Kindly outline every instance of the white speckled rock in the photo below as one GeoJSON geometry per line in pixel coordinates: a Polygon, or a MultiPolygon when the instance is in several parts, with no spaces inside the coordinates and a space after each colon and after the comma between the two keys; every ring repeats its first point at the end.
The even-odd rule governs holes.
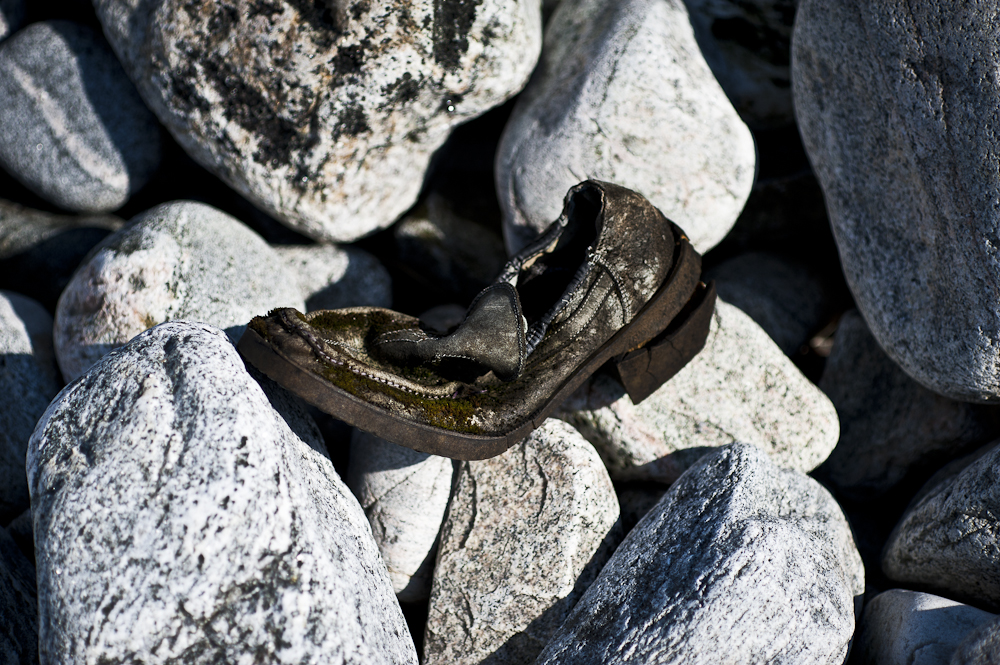
{"type": "Polygon", "coordinates": [[[279,256],[257,234],[231,216],[201,203],[182,201],[160,205],[134,218],[127,226],[106,239],[85,264],[81,265],[59,300],[55,320],[54,341],[60,368],[68,382],[78,377],[108,351],[122,345],[141,331],[168,320],[184,319],[202,321],[227,330],[235,343],[250,319],[278,306],[305,309],[300,284],[279,256]]]}
{"type": "Polygon", "coordinates": [[[852,663],[859,665],[946,665],[965,638],[978,627],[995,619],[996,615],[958,602],[930,594],[898,589],[894,589],[880,594],[867,603],[858,630],[859,636],[852,655],[852,663]]]}
{"type": "Polygon", "coordinates": [[[796,471],[779,469],[755,446],[735,444],[706,457],[686,473],[626,538],[536,662],[540,664],[682,663],[689,665],[728,663],[789,663],[842,664],[847,655],[864,586],[864,569],[848,524],[835,500],[818,483],[796,471]]]}
{"type": "Polygon", "coordinates": [[[0,410],[0,524],[7,524],[30,505],[25,468],[25,456],[29,439],[36,423],[53,397],[57,394],[61,385],[55,365],[52,344],[52,318],[37,302],[15,293],[0,291],[0,395],[4,396],[0,410]]]}
{"type": "Polygon", "coordinates": [[[549,418],[523,442],[494,459],[461,463],[443,529],[431,596],[423,656],[425,665],[487,663],[498,665],[532,662],[594,578],[620,539],[619,506],[610,480],[593,448],[566,424],[549,418]]]}
{"type": "Polygon", "coordinates": [[[69,210],[95,212],[113,210],[124,204],[131,194],[144,185],[160,165],[160,129],[101,36],[88,27],[64,21],[49,21],[30,25],[0,45],[0,127],[0,165],[30,189],[52,203],[69,210]]]}
{"type": "Polygon", "coordinates": [[[816,386],[807,380],[758,325],[739,309],[719,299],[704,350],[681,371],[639,405],[634,405],[619,383],[606,375],[596,375],[562,405],[558,415],[575,426],[598,450],[615,480],[652,480],[670,484],[710,449],[738,441],[754,444],[766,451],[779,466],[808,473],[826,459],[837,443],[840,430],[836,412],[829,400],[816,386]]]}
{"type": "Polygon", "coordinates": [[[973,630],[959,646],[952,656],[949,665],[996,665],[1000,660],[1000,618],[982,625],[973,630]]]}
{"type": "Polygon", "coordinates": [[[311,245],[277,245],[272,247],[284,261],[290,273],[297,278],[308,311],[364,306],[389,307],[392,303],[392,285],[389,273],[376,258],[367,252],[353,247],[340,247],[330,244],[311,245]]]}
{"type": "Polygon", "coordinates": [[[432,153],[445,141],[452,127],[506,100],[522,88],[536,62],[541,40],[540,0],[438,0],[434,2],[247,0],[236,6],[206,0],[96,0],[95,6],[109,39],[148,104],[191,156],[256,204],[298,230],[319,240],[350,241],[390,224],[416,201],[432,153]]]}
{"type": "Polygon", "coordinates": [[[942,469],[914,498],[887,541],[882,558],[882,569],[889,578],[903,584],[916,584],[945,596],[965,601],[992,611],[1000,611],[1000,523],[995,516],[1000,513],[1000,485],[996,481],[1000,468],[1000,445],[994,443],[942,469]]]}
{"type": "Polygon", "coordinates": [[[416,663],[416,654],[364,514],[325,456],[316,427],[302,428],[309,416],[287,412],[287,403],[268,399],[222,331],[205,325],[178,321],[160,325],[108,355],[79,381],[66,388],[46,412],[32,437],[28,462],[37,551],[41,662],[184,663],[416,663]]]}
{"type": "Polygon", "coordinates": [[[801,0],[796,18],[792,67],[796,114],[805,146],[824,192],[846,279],[862,315],[880,345],[910,376],[937,393],[962,401],[1000,402],[1000,309],[996,305],[1000,282],[1000,208],[994,204],[1000,197],[1000,80],[994,75],[1000,63],[1000,17],[995,3],[868,1],[801,0]]]}
{"type": "Polygon", "coordinates": [[[429,596],[439,533],[451,493],[453,470],[453,461],[447,458],[418,452],[389,442],[356,429],[351,440],[350,464],[347,482],[364,509],[398,599],[403,602],[425,601],[429,596]]]}
{"type": "Polygon", "coordinates": [[[4,530],[0,529],[0,665],[29,665],[37,662],[38,643],[37,630],[38,619],[34,568],[21,552],[11,538],[4,530]]]}
{"type": "Polygon", "coordinates": [[[824,466],[825,477],[841,492],[857,500],[868,500],[884,495],[913,473],[920,473],[1000,433],[987,407],[954,401],[936,394],[917,383],[888,358],[871,335],[858,312],[852,309],[841,318],[834,340],[834,345],[819,386],[830,398],[837,409],[841,425],[840,440],[824,466]]]}
{"type": "Polygon", "coordinates": [[[561,214],[564,192],[582,180],[594,178],[619,184],[641,193],[686,231],[696,249],[704,253],[720,241],[734,224],[750,192],[754,178],[756,157],[753,137],[727,99],[702,56],[681,0],[562,0],[546,29],[545,44],[539,65],[514,110],[497,151],[496,185],[504,217],[504,233],[509,252],[517,251],[561,214]]]}
{"type": "Polygon", "coordinates": [[[0,40],[4,39],[19,29],[24,17],[25,11],[25,0],[0,0],[0,40]]]}
{"type": "Polygon", "coordinates": [[[794,115],[791,92],[790,47],[797,0],[684,0],[701,50],[715,76],[744,121],[753,129],[766,129],[794,124],[794,115]]]}

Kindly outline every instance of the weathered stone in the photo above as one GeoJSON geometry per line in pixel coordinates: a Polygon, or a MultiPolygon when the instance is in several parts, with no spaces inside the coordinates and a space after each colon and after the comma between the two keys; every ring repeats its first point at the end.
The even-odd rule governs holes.
{"type": "Polygon", "coordinates": [[[919,475],[997,434],[996,417],[985,407],[953,401],[928,390],[909,377],[880,348],[856,310],[850,310],[841,318],[834,340],[834,345],[819,386],[830,398],[837,410],[841,425],[840,440],[824,466],[824,476],[840,491],[857,501],[883,496],[907,478],[919,475]]]}
{"type": "Polygon", "coordinates": [[[517,103],[498,148],[496,176],[508,251],[517,251],[560,215],[565,191],[587,177],[613,182],[640,192],[687,233],[696,249],[704,253],[720,241],[733,225],[750,192],[754,177],[756,155],[752,136],[726,98],[698,49],[686,10],[680,0],[630,0],[610,3],[599,0],[562,0],[546,28],[544,49],[537,70],[517,103]]]}
{"type": "Polygon", "coordinates": [[[778,465],[808,473],[826,459],[838,440],[839,426],[835,409],[823,393],[807,380],[757,324],[739,309],[719,299],[704,350],[681,371],[640,404],[634,405],[618,381],[598,373],[562,405],[558,415],[576,427],[598,450],[615,480],[651,480],[671,484],[707,451],[737,441],[751,443],[768,452],[778,465]]]}
{"type": "Polygon", "coordinates": [[[272,247],[284,261],[290,273],[297,278],[307,310],[334,309],[361,306],[389,307],[392,303],[392,285],[389,273],[376,258],[367,252],[353,247],[340,247],[330,244],[311,245],[279,245],[272,247]]]}
{"type": "Polygon", "coordinates": [[[29,665],[37,662],[38,644],[38,625],[35,570],[6,532],[0,529],[0,665],[29,665]]]}
{"type": "Polygon", "coordinates": [[[994,665],[1000,661],[1000,619],[994,619],[993,621],[982,625],[973,630],[959,646],[952,656],[949,665],[994,665]]]}
{"type": "Polygon", "coordinates": [[[667,491],[667,487],[650,483],[643,483],[638,486],[626,486],[618,489],[617,494],[619,501],[623,529],[628,532],[655,506],[667,491]]]}
{"type": "Polygon", "coordinates": [[[154,112],[193,158],[263,209],[313,238],[347,242],[390,224],[416,201],[431,155],[446,139],[451,128],[512,96],[524,85],[536,61],[541,41],[539,0],[440,0],[433,3],[346,2],[342,3],[256,0],[235,6],[208,0],[99,0],[94,3],[109,40],[154,112]]]}
{"type": "Polygon", "coordinates": [[[42,662],[125,662],[417,663],[414,649],[363,512],[326,457],[315,426],[305,427],[307,414],[288,410],[290,402],[267,397],[223,332],[208,325],[176,321],[160,325],[108,355],[50,405],[32,437],[28,460],[35,526],[42,662]]]}
{"type": "Polygon", "coordinates": [[[532,662],[599,571],[620,538],[619,510],[612,483],[593,448],[565,423],[550,419],[521,443],[497,458],[460,464],[455,490],[443,527],[431,595],[424,651],[424,664],[503,663],[532,662]]]}
{"type": "Polygon", "coordinates": [[[38,303],[18,294],[0,291],[0,395],[4,396],[0,412],[0,524],[5,525],[30,506],[25,468],[25,457],[29,439],[36,423],[61,386],[55,365],[52,347],[52,318],[38,303]]]}
{"type": "Polygon", "coordinates": [[[895,589],[880,594],[867,603],[858,630],[858,639],[853,651],[852,662],[858,665],[945,665],[965,638],[978,627],[995,619],[996,615],[944,598],[925,593],[895,589]]]}
{"type": "Polygon", "coordinates": [[[760,450],[748,444],[735,444],[709,455],[689,470],[626,538],[536,662],[540,664],[602,663],[608,665],[620,663],[843,663],[847,655],[864,586],[864,570],[848,524],[833,498],[816,482],[798,472],[780,469],[760,450]]]}
{"type": "Polygon", "coordinates": [[[0,45],[0,119],[0,165],[35,193],[60,207],[76,211],[97,212],[115,210],[150,179],[160,163],[160,129],[100,34],[87,27],[65,21],[33,23],[0,45]]]}
{"type": "Polygon", "coordinates": [[[935,392],[961,401],[1000,401],[1000,314],[995,294],[1000,287],[997,252],[1000,209],[993,204],[1000,196],[1000,147],[995,139],[1000,129],[1000,80],[994,74],[1000,60],[1000,22],[994,3],[903,2],[855,0],[833,3],[820,0],[804,0],[799,4],[793,44],[793,85],[798,120],[805,145],[824,191],[846,278],[864,318],[881,348],[912,377],[935,392]]]}
{"type": "Polygon", "coordinates": [[[19,29],[23,20],[25,12],[25,0],[0,0],[0,40],[4,39],[15,32],[19,29]]]}
{"type": "Polygon", "coordinates": [[[61,297],[56,311],[54,337],[59,366],[68,382],[74,380],[111,349],[120,346],[140,332],[165,321],[180,319],[203,321],[226,330],[233,342],[237,341],[249,319],[282,305],[305,310],[300,285],[283,261],[261,238],[233,217],[204,204],[184,201],[164,204],[137,216],[124,228],[107,238],[79,269],[61,297]]]}
{"type": "Polygon", "coordinates": [[[453,463],[450,459],[415,451],[389,442],[356,429],[351,442],[350,467],[347,482],[364,509],[398,599],[402,602],[414,602],[428,599],[439,533],[452,488],[453,463]]]}
{"type": "Polygon", "coordinates": [[[1000,447],[995,442],[978,454],[973,454],[943,470],[939,476],[933,477],[909,506],[887,542],[882,559],[882,569],[889,578],[904,584],[916,584],[945,596],[965,601],[995,612],[1000,610],[1000,524],[995,517],[1000,511],[1000,487],[995,480],[1000,470],[1000,447]]]}

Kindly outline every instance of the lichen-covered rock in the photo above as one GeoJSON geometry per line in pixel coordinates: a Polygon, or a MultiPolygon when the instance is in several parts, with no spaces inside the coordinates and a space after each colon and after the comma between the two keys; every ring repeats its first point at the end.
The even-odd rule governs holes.
{"type": "Polygon", "coordinates": [[[859,665],[944,665],[948,663],[958,647],[975,629],[996,619],[996,615],[955,601],[925,593],[894,589],[880,594],[867,603],[858,630],[858,638],[852,653],[852,663],[859,665]]]}
{"type": "Polygon", "coordinates": [[[889,578],[903,584],[915,584],[945,596],[965,601],[995,612],[1000,610],[1000,523],[995,516],[1000,513],[1000,486],[996,481],[1000,468],[1000,447],[995,443],[941,471],[914,499],[889,537],[882,558],[882,569],[889,578]]]}
{"type": "Polygon", "coordinates": [[[996,619],[982,625],[973,630],[958,647],[952,655],[949,665],[994,665],[1000,661],[1000,619],[996,619]]]}
{"type": "Polygon", "coordinates": [[[236,5],[208,0],[97,0],[94,5],[110,41],[149,105],[189,154],[256,204],[303,233],[318,239],[349,242],[392,222],[416,201],[432,153],[445,141],[451,128],[512,96],[524,85],[537,59],[541,40],[539,0],[437,0],[430,2],[254,0],[236,5]]]}
{"type": "Polygon", "coordinates": [[[695,248],[704,253],[720,241],[734,224],[753,185],[756,157],[753,137],[730,104],[702,56],[694,36],[688,15],[681,0],[629,0],[608,3],[601,0],[562,0],[545,30],[545,44],[538,68],[517,103],[497,151],[496,185],[504,215],[504,230],[508,251],[517,251],[560,215],[564,192],[587,177],[617,183],[641,193],[687,232],[695,248]]]}
{"type": "Polygon", "coordinates": [[[73,381],[110,350],[122,345],[142,331],[168,320],[185,319],[206,322],[226,330],[235,343],[250,319],[278,306],[305,310],[300,283],[279,256],[260,237],[236,219],[207,205],[183,200],[158,206],[134,218],[127,226],[106,239],[75,274],[60,299],[56,312],[54,338],[59,365],[66,380],[73,381]]]}
{"type": "Polygon", "coordinates": [[[378,259],[363,250],[352,247],[340,247],[330,244],[311,245],[277,245],[272,247],[283,260],[290,272],[298,281],[307,310],[334,309],[361,306],[389,307],[392,303],[392,287],[390,275],[378,259]]]}
{"type": "Polygon", "coordinates": [[[205,325],[178,321],[160,325],[113,352],[63,392],[45,413],[31,440],[28,463],[37,550],[41,662],[417,663],[414,648],[363,512],[326,457],[316,427],[303,427],[309,416],[280,399],[270,399],[245,370],[243,362],[222,331],[205,325]]]}
{"type": "Polygon", "coordinates": [[[550,419],[521,443],[499,457],[460,464],[455,490],[443,527],[431,595],[423,656],[425,665],[490,662],[497,665],[532,662],[599,571],[620,538],[619,508],[611,482],[593,448],[565,423],[550,419]]]}
{"type": "Polygon", "coordinates": [[[835,500],[818,483],[798,472],[780,469],[757,447],[735,444],[709,455],[689,470],[625,539],[536,662],[542,664],[684,663],[694,665],[723,663],[843,663],[847,655],[864,586],[864,570],[848,524],[835,500]]]}
{"type": "Polygon", "coordinates": [[[840,440],[824,466],[824,476],[839,491],[856,500],[868,500],[884,495],[904,480],[987,440],[998,433],[995,418],[985,407],[951,400],[926,389],[908,376],[882,351],[857,312],[853,310],[844,314],[837,329],[833,348],[819,385],[837,408],[841,426],[840,440]]]}
{"type": "Polygon", "coordinates": [[[50,21],[32,24],[0,44],[0,127],[0,165],[35,193],[58,206],[74,211],[99,212],[117,209],[154,174],[160,162],[160,130],[153,115],[146,108],[103,38],[90,28],[65,21],[50,21]]]}
{"type": "Polygon", "coordinates": [[[671,483],[710,449],[738,441],[755,444],[769,454],[779,466],[809,472],[825,460],[838,441],[839,427],[836,411],[823,392],[809,382],[757,324],[739,309],[719,299],[705,347],[687,366],[640,404],[635,406],[617,381],[605,375],[596,375],[563,404],[558,414],[577,428],[598,450],[615,480],[649,480],[671,483]]]}
{"type": "Polygon", "coordinates": [[[364,509],[398,599],[402,602],[425,601],[429,596],[439,533],[452,489],[453,463],[450,459],[416,451],[389,442],[356,429],[351,441],[350,466],[347,483],[364,509]]]}
{"type": "Polygon", "coordinates": [[[25,11],[25,0],[0,0],[0,40],[4,39],[19,29],[24,17],[25,11]]]}
{"type": "Polygon", "coordinates": [[[55,364],[52,346],[52,320],[48,313],[35,301],[15,293],[0,291],[0,395],[4,396],[0,410],[0,524],[5,525],[30,506],[25,466],[25,457],[29,439],[36,423],[61,386],[55,364]]]}
{"type": "Polygon", "coordinates": [[[1000,402],[1000,310],[995,303],[1000,281],[997,256],[1000,188],[1000,80],[994,75],[1000,62],[1000,23],[994,3],[801,0],[796,18],[792,68],[796,113],[804,144],[824,192],[846,279],[863,316],[879,344],[911,377],[938,393],[960,401],[1000,402]]]}
{"type": "Polygon", "coordinates": [[[30,665],[37,663],[38,643],[38,625],[35,570],[6,532],[0,528],[0,665],[30,665]]]}

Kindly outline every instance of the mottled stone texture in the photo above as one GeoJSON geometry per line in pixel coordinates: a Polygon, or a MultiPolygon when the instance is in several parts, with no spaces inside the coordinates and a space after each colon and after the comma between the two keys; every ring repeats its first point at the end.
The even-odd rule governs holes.
{"type": "Polygon", "coordinates": [[[615,480],[651,480],[670,484],[703,455],[715,448],[738,441],[751,443],[766,451],[779,466],[809,472],[825,460],[838,441],[839,426],[835,409],[823,393],[809,382],[757,324],[739,309],[719,299],[704,349],[681,371],[640,404],[634,405],[619,383],[606,375],[597,374],[563,404],[558,415],[576,427],[598,450],[615,480]]]}
{"type": "Polygon", "coordinates": [[[356,429],[351,440],[350,465],[347,483],[364,509],[398,599],[403,602],[415,602],[428,599],[430,591],[439,534],[452,489],[453,463],[451,459],[420,452],[391,443],[368,433],[356,429]]]}
{"type": "Polygon", "coordinates": [[[110,41],[147,103],[191,156],[256,204],[303,233],[319,239],[350,241],[391,223],[416,201],[432,152],[444,142],[451,128],[514,95],[526,82],[541,46],[539,0],[437,0],[433,2],[256,0],[234,3],[211,0],[96,0],[95,7],[110,41]]]}
{"type": "Polygon", "coordinates": [[[0,165],[38,195],[59,206],[70,210],[91,212],[110,211],[122,206],[152,175],[160,163],[160,129],[102,37],[90,28],[65,21],[49,21],[30,25],[0,45],[0,165]]]}
{"type": "Polygon", "coordinates": [[[689,470],[626,538],[536,662],[554,664],[682,663],[689,665],[728,663],[844,663],[854,631],[856,607],[864,590],[864,570],[848,524],[835,500],[816,482],[798,472],[779,469],[756,446],[734,444],[707,457],[689,470]]]}
{"type": "Polygon", "coordinates": [[[278,245],[273,248],[284,262],[289,271],[297,280],[308,311],[364,306],[389,307],[392,303],[392,287],[390,275],[377,258],[362,250],[352,247],[340,247],[330,244],[311,245],[278,245]]]}
{"type": "Polygon", "coordinates": [[[412,642],[363,512],[320,449],[323,443],[304,411],[292,410],[288,399],[270,398],[245,371],[243,362],[223,332],[202,324],[169,322],[144,333],[109,355],[51,404],[32,437],[28,462],[37,551],[41,663],[417,663],[412,642]]]}
{"type": "Polygon", "coordinates": [[[1000,620],[994,620],[973,630],[959,646],[952,656],[949,665],[996,665],[1000,660],[1000,620]]]}
{"type": "Polygon", "coordinates": [[[958,647],[975,629],[996,619],[995,615],[939,596],[900,589],[894,589],[880,594],[866,604],[852,655],[852,663],[859,665],[944,665],[948,663],[958,647]]]}
{"type": "Polygon", "coordinates": [[[620,538],[619,506],[610,480],[593,448],[567,424],[550,419],[521,443],[497,458],[460,464],[454,493],[442,531],[440,550],[435,569],[423,655],[425,665],[487,663],[496,665],[532,662],[595,577],[620,538]]]}
{"type": "Polygon", "coordinates": [[[1000,610],[1000,522],[995,518],[1000,512],[1000,485],[996,480],[1000,470],[1000,447],[994,443],[978,455],[974,454],[942,470],[914,499],[895,528],[886,545],[882,559],[882,569],[888,577],[902,584],[916,584],[945,596],[965,601],[995,612],[1000,610]]]}
{"type": "Polygon", "coordinates": [[[0,529],[0,665],[32,665],[37,662],[38,643],[37,622],[37,602],[35,584],[35,570],[12,539],[4,530],[0,529]]]}
{"type": "Polygon", "coordinates": [[[545,44],[539,65],[514,110],[497,151],[496,174],[498,195],[504,214],[504,233],[509,252],[517,251],[561,214],[563,193],[587,177],[613,182],[640,192],[688,233],[694,246],[703,253],[719,242],[733,225],[750,192],[754,178],[756,154],[752,136],[730,104],[702,56],[681,0],[562,0],[546,29],[545,44]]]}
{"type": "Polygon", "coordinates": [[[56,313],[54,334],[57,357],[64,376],[70,381],[78,377],[107,352],[123,344],[143,330],[169,320],[183,319],[206,322],[225,329],[235,343],[251,318],[282,306],[305,310],[300,283],[278,255],[260,237],[236,219],[210,206],[188,201],[163,204],[134,218],[127,226],[106,239],[75,274],[60,299],[56,313]]]}
{"type": "Polygon", "coordinates": [[[994,203],[1000,196],[1000,80],[994,75],[1000,61],[1000,6],[993,2],[905,2],[901,0],[802,0],[796,20],[792,72],[797,117],[806,149],[822,186],[847,280],[862,314],[880,345],[909,375],[933,391],[961,401],[990,402],[1000,400],[1000,309],[996,305],[1000,282],[1000,209],[994,203]]]}

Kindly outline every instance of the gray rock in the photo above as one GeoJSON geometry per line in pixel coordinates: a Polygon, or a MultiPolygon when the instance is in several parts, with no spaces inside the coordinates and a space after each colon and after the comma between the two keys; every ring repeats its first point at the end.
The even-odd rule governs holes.
{"type": "Polygon", "coordinates": [[[282,306],[305,310],[300,283],[281,258],[260,237],[233,217],[202,203],[185,201],[163,204],[132,219],[126,227],[107,238],[81,266],[62,295],[56,311],[54,337],[59,366],[68,382],[74,380],[111,349],[121,346],[138,333],[165,321],[180,319],[203,321],[226,330],[235,343],[251,318],[282,306]]]}
{"type": "Polygon", "coordinates": [[[38,625],[35,571],[32,565],[22,554],[12,539],[4,530],[0,529],[0,665],[29,665],[37,662],[38,644],[38,625]]]}
{"type": "Polygon", "coordinates": [[[912,377],[932,390],[955,400],[986,402],[1000,400],[1000,314],[995,294],[1000,287],[995,251],[1000,210],[993,204],[1000,196],[1000,148],[995,138],[1000,129],[1000,81],[995,77],[1000,29],[992,4],[933,2],[920,3],[802,0],[797,15],[793,45],[793,87],[798,121],[805,146],[824,191],[846,278],[864,318],[881,348],[912,377]]]}
{"type": "Polygon", "coordinates": [[[959,646],[952,656],[949,665],[996,665],[1000,660],[1000,620],[996,620],[984,624],[973,630],[959,646]]]}
{"type": "Polygon", "coordinates": [[[978,627],[995,619],[996,615],[944,598],[925,593],[895,589],[879,594],[866,604],[858,631],[859,636],[853,651],[852,662],[858,665],[946,665],[964,639],[978,627]]]}
{"type": "Polygon", "coordinates": [[[826,396],[801,373],[757,324],[739,309],[719,299],[704,350],[681,371],[640,404],[634,405],[619,383],[606,375],[596,375],[562,405],[558,415],[576,427],[598,450],[615,480],[650,480],[670,484],[703,455],[717,447],[738,441],[751,443],[766,451],[779,466],[809,472],[826,459],[838,441],[839,426],[835,409],[826,396]]]}
{"type": "Polygon", "coordinates": [[[619,500],[623,529],[628,532],[655,506],[667,491],[667,487],[643,482],[640,486],[632,487],[627,485],[618,489],[617,495],[619,500]]]}
{"type": "Polygon", "coordinates": [[[425,601],[429,596],[439,534],[452,488],[453,463],[450,459],[411,450],[356,429],[351,441],[350,465],[347,482],[365,512],[398,599],[403,602],[425,601]]]}
{"type": "Polygon", "coordinates": [[[4,396],[0,412],[0,524],[5,525],[30,506],[25,468],[25,457],[29,439],[36,423],[61,386],[55,365],[52,344],[52,320],[48,313],[35,301],[15,293],[0,291],[0,395],[4,396]]]}
{"type": "Polygon", "coordinates": [[[25,12],[25,0],[0,0],[0,40],[4,39],[15,32],[19,29],[23,20],[25,12]]]}
{"type": "Polygon", "coordinates": [[[502,455],[488,460],[460,463],[455,489],[442,531],[440,550],[435,568],[423,654],[425,665],[489,662],[495,664],[532,662],[605,563],[620,538],[619,509],[611,481],[592,447],[567,424],[549,419],[525,440],[502,455]]]}
{"type": "Polygon", "coordinates": [[[688,233],[695,248],[704,253],[720,241],[733,225],[751,191],[756,159],[753,137],[730,104],[700,53],[686,10],[680,0],[630,0],[619,2],[596,0],[562,0],[545,30],[545,44],[538,68],[514,109],[497,150],[496,177],[508,251],[516,251],[559,216],[567,189],[588,177],[613,182],[640,192],[688,233]]]}
{"type": "Polygon", "coordinates": [[[290,273],[297,278],[308,311],[364,306],[389,307],[392,303],[392,285],[389,273],[376,258],[367,252],[353,247],[340,247],[330,244],[311,245],[277,245],[272,247],[284,261],[290,273]]]}
{"type": "Polygon", "coordinates": [[[804,264],[792,262],[776,255],[763,252],[750,252],[731,259],[706,272],[704,280],[715,279],[719,296],[748,315],[764,330],[786,355],[792,355],[808,342],[810,336],[822,327],[832,306],[821,277],[804,264]]]}
{"type": "Polygon", "coordinates": [[[751,445],[735,444],[710,455],[689,470],[626,538],[538,659],[537,664],[616,663],[843,663],[847,655],[864,586],[864,570],[848,524],[835,500],[818,483],[796,471],[778,469],[763,452],[751,445]]]}
{"type": "Polygon", "coordinates": [[[797,0],[684,0],[701,51],[712,71],[743,120],[753,129],[768,129],[793,124],[795,120],[791,92],[790,51],[792,32],[797,0]]]}
{"type": "Polygon", "coordinates": [[[124,662],[417,663],[415,651],[364,514],[325,456],[315,425],[304,430],[307,414],[275,408],[222,331],[203,324],[170,321],[146,332],[107,356],[51,404],[32,437],[28,463],[35,527],[42,662],[124,662]]]}
{"type": "Polygon", "coordinates": [[[912,379],[882,351],[857,312],[852,310],[842,316],[834,340],[834,345],[819,385],[836,407],[841,423],[840,440],[824,467],[825,476],[838,490],[856,500],[869,500],[886,494],[904,480],[995,436],[998,432],[995,417],[984,407],[951,400],[930,391],[912,379]]]}
{"type": "Polygon", "coordinates": [[[882,559],[882,569],[889,578],[903,584],[914,584],[948,597],[965,601],[995,612],[1000,610],[1000,524],[995,517],[1000,511],[1000,488],[995,481],[1000,469],[1000,446],[993,444],[983,454],[970,456],[958,464],[967,463],[966,467],[946,469],[942,475],[928,481],[928,487],[917,496],[905,512],[886,543],[882,559]]]}
{"type": "Polygon", "coordinates": [[[0,126],[5,127],[0,137],[0,165],[34,192],[58,206],[74,211],[97,212],[116,210],[153,175],[160,163],[160,130],[153,115],[146,108],[101,35],[87,27],[64,21],[33,23],[0,45],[0,126]]]}
{"type": "Polygon", "coordinates": [[[193,158],[263,209],[310,237],[341,242],[354,240],[390,224],[416,202],[431,155],[446,139],[452,127],[506,100],[522,88],[536,61],[541,42],[539,1],[461,0],[387,5],[367,2],[321,3],[294,0],[256,1],[239,9],[207,0],[99,0],[94,3],[109,40],[154,112],[193,158]]]}

